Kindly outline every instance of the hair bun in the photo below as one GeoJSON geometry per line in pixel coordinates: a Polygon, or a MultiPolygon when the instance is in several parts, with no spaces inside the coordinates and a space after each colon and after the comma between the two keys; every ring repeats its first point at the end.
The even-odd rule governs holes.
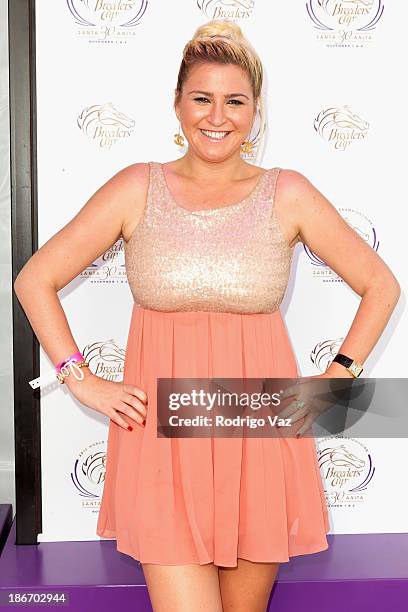
{"type": "Polygon", "coordinates": [[[245,42],[245,38],[241,29],[235,22],[224,20],[213,20],[197,28],[194,34],[194,39],[216,36],[220,36],[229,38],[238,42],[245,42]]]}

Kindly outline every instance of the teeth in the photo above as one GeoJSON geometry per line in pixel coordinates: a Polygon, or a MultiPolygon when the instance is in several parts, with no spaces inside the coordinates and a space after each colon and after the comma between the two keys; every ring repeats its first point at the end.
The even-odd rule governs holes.
{"type": "Polygon", "coordinates": [[[221,132],[209,131],[205,130],[201,130],[202,133],[207,136],[214,139],[221,139],[225,137],[229,132],[227,131],[221,132]]]}

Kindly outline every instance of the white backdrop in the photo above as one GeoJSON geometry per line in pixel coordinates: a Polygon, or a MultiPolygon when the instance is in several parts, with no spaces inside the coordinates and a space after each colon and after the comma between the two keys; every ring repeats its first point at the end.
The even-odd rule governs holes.
{"type": "MultiPolygon", "coordinates": [[[[276,1],[264,0],[129,0],[125,2],[94,0],[37,0],[37,67],[39,246],[66,224],[91,196],[111,176],[130,163],[153,160],[164,162],[181,155],[172,138],[179,126],[171,104],[183,47],[197,26],[215,17],[233,19],[240,25],[264,61],[267,134],[260,166],[294,168],[305,174],[392,268],[404,291],[408,283],[404,253],[406,226],[405,146],[407,129],[402,112],[408,101],[398,45],[404,35],[408,9],[404,0],[307,0],[276,1]]],[[[64,386],[54,383],[42,390],[43,532],[38,541],[99,539],[95,531],[104,478],[108,420],[78,403],[64,386]]],[[[406,532],[406,491],[401,477],[405,471],[405,440],[342,438],[316,440],[333,533],[406,532]],[[330,461],[326,449],[338,449],[330,461]]],[[[75,339],[97,375],[121,381],[132,300],[124,269],[123,244],[121,239],[59,293],[75,339]]],[[[346,334],[361,299],[303,244],[296,245],[289,285],[281,308],[303,376],[324,371],[346,334]]],[[[366,363],[365,376],[406,377],[404,346],[408,325],[403,295],[381,340],[366,363]]],[[[53,366],[41,351],[41,374],[53,366]]]]}

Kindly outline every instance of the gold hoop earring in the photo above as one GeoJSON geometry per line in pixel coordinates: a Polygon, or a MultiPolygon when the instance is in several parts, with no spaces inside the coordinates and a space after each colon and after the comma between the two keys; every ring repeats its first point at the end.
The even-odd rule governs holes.
{"type": "Polygon", "coordinates": [[[254,144],[247,140],[245,140],[241,145],[240,149],[242,153],[249,154],[251,154],[254,148],[254,144]]]}
{"type": "MultiPolygon", "coordinates": [[[[252,154],[255,147],[254,143],[248,140],[245,140],[241,145],[240,150],[242,153],[247,154],[252,154]]],[[[259,111],[260,113],[260,108],[258,104],[256,109],[258,113],[259,111]]],[[[251,132],[254,124],[253,122],[251,129],[251,132]]]]}
{"type": "Polygon", "coordinates": [[[179,124],[179,128],[178,133],[174,134],[174,143],[179,146],[182,147],[184,147],[185,140],[183,135],[180,132],[180,122],[179,124]]]}

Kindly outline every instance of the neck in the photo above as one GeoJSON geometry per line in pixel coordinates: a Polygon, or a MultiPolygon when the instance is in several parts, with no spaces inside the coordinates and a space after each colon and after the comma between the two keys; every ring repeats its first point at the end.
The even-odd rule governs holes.
{"type": "Polygon", "coordinates": [[[199,183],[205,183],[210,182],[213,184],[223,184],[227,181],[230,181],[248,177],[248,169],[251,168],[249,163],[243,161],[239,154],[230,157],[221,161],[213,161],[204,159],[197,156],[192,152],[188,151],[184,156],[175,162],[174,167],[179,172],[190,178],[194,178],[199,183]]]}

